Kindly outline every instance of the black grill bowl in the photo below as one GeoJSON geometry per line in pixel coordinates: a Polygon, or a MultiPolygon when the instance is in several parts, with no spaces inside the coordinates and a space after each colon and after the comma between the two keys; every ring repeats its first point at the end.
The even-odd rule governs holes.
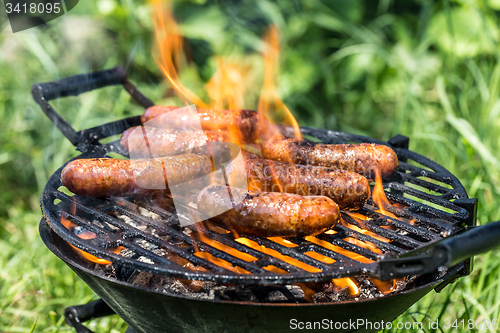
{"type": "MultiPolygon", "coordinates": [[[[465,267],[464,263],[457,265],[438,275],[428,274],[420,277],[416,287],[396,295],[353,302],[296,304],[259,304],[240,302],[196,300],[184,297],[149,290],[102,276],[95,272],[90,262],[80,256],[48,226],[43,218],[40,223],[39,232],[44,243],[54,254],[65,262],[71,269],[129,325],[138,333],[165,332],[185,333],[204,332],[290,332],[292,321],[300,322],[343,323],[356,322],[360,320],[373,323],[390,323],[434,288],[439,289],[440,284],[444,285],[459,276],[465,267]]],[[[361,326],[356,330],[344,323],[345,328],[335,329],[334,332],[378,332],[377,325],[371,329],[361,326]]]]}

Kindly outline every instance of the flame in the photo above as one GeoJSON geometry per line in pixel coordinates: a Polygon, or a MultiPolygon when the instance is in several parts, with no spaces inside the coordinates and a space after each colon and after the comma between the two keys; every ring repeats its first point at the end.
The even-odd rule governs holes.
{"type": "Polygon", "coordinates": [[[373,263],[374,261],[365,257],[361,255],[344,249],[340,247],[323,240],[321,240],[313,236],[309,236],[305,237],[306,240],[330,250],[338,253],[357,261],[364,263],[373,263]]]}
{"type": "Polygon", "coordinates": [[[196,94],[182,84],[179,78],[178,73],[182,68],[184,62],[183,55],[183,38],[180,33],[178,25],[172,14],[172,1],[151,0],[153,16],[153,21],[156,39],[156,44],[158,48],[159,58],[155,57],[155,61],[166,78],[179,97],[183,100],[184,104],[188,105],[192,103],[199,107],[209,107],[196,94]]]}
{"type": "Polygon", "coordinates": [[[382,281],[377,279],[371,278],[371,280],[379,291],[384,294],[388,294],[395,290],[397,283],[398,280],[404,281],[405,279],[404,277],[400,279],[395,279],[386,281],[382,281]]]}
{"type": "Polygon", "coordinates": [[[359,289],[357,283],[351,278],[339,278],[337,279],[333,279],[332,282],[338,287],[342,289],[347,288],[348,288],[350,295],[355,296],[359,294],[359,289]]]}
{"type": "Polygon", "coordinates": [[[350,211],[343,211],[351,217],[357,220],[363,220],[361,221],[370,220],[370,218],[362,214],[356,212],[350,211]]]}
{"type": "Polygon", "coordinates": [[[264,266],[263,269],[273,272],[281,274],[287,274],[289,273],[285,270],[279,268],[273,265],[266,265],[268,266],[264,266]]]}
{"type": "Polygon", "coordinates": [[[295,285],[299,286],[303,291],[304,293],[304,297],[307,302],[313,302],[313,297],[316,293],[313,289],[309,288],[307,284],[305,283],[296,283],[295,285]]]}
{"type": "Polygon", "coordinates": [[[394,214],[388,211],[387,208],[392,206],[385,194],[382,181],[379,170],[375,168],[375,183],[374,188],[372,192],[372,199],[377,205],[379,210],[374,210],[383,214],[393,218],[398,218],[394,214]]]}
{"type": "Polygon", "coordinates": [[[230,263],[222,259],[216,257],[207,252],[195,252],[194,255],[216,264],[216,265],[224,268],[239,274],[250,274],[252,273],[240,267],[236,266],[234,266],[230,263]]]}
{"type": "Polygon", "coordinates": [[[378,254],[382,254],[382,251],[376,246],[373,243],[369,242],[362,241],[351,237],[348,237],[344,239],[344,240],[350,243],[369,250],[373,252],[378,254]]]}
{"type": "Polygon", "coordinates": [[[247,238],[241,237],[234,240],[241,244],[245,245],[263,253],[277,258],[283,261],[300,268],[307,271],[317,273],[321,272],[321,269],[303,263],[298,260],[282,254],[275,250],[268,248],[257,243],[247,238]]]}
{"type": "Polygon", "coordinates": [[[197,233],[193,235],[193,237],[211,246],[227,253],[233,256],[241,259],[248,262],[255,261],[258,259],[250,255],[237,250],[233,248],[223,244],[208,237],[207,237],[201,233],[197,233]]]}
{"type": "Polygon", "coordinates": [[[390,242],[390,240],[377,234],[366,229],[361,228],[355,225],[351,224],[345,222],[344,219],[341,219],[341,223],[347,227],[348,228],[355,231],[371,237],[375,239],[386,243],[390,242]]]}
{"type": "MultiPolygon", "coordinates": [[[[244,109],[246,98],[259,94],[258,87],[254,82],[256,74],[260,72],[242,59],[232,59],[228,57],[216,56],[216,68],[215,72],[208,82],[203,87],[210,101],[206,102],[183,84],[180,79],[181,72],[188,66],[184,52],[183,41],[181,30],[172,13],[172,1],[151,0],[156,42],[155,60],[161,71],[176,94],[185,105],[194,104],[200,108],[227,109],[244,109]]],[[[270,26],[266,31],[263,37],[264,50],[262,57],[264,71],[257,106],[257,110],[270,120],[277,118],[283,123],[293,127],[295,136],[300,139],[300,130],[297,122],[290,111],[283,102],[277,89],[279,76],[279,38],[278,29],[274,26],[270,26]]],[[[262,134],[269,135],[278,131],[272,125],[271,128],[261,128],[262,134]]],[[[234,129],[230,128],[231,137],[239,137],[234,133],[234,129]]]]}
{"type": "Polygon", "coordinates": [[[221,227],[209,222],[210,221],[205,221],[205,226],[212,231],[213,231],[220,234],[227,234],[231,232],[221,227]]]}
{"type": "Polygon", "coordinates": [[[257,110],[263,114],[269,119],[272,119],[271,110],[274,110],[274,114],[281,113],[282,118],[282,122],[292,127],[294,131],[294,135],[298,139],[302,138],[299,126],[293,115],[280,98],[280,96],[277,90],[277,82],[279,75],[279,56],[280,52],[279,47],[279,36],[277,26],[270,26],[264,35],[263,40],[266,45],[266,50],[264,53],[264,80],[257,110]]]}
{"type": "Polygon", "coordinates": [[[268,237],[268,239],[286,247],[297,247],[298,245],[293,243],[286,239],[279,237],[268,237]]]}
{"type": "MultiPolygon", "coordinates": [[[[220,56],[216,58],[216,69],[213,75],[203,88],[209,98],[205,101],[181,83],[180,77],[183,70],[190,66],[184,52],[182,32],[172,14],[172,1],[167,1],[151,0],[157,48],[156,62],[169,84],[185,105],[194,104],[199,108],[232,109],[241,109],[245,107],[246,100],[250,100],[253,95],[259,94],[257,110],[269,120],[286,124],[292,127],[296,138],[301,139],[300,129],[296,120],[281,99],[278,88],[280,49],[279,33],[276,26],[270,26],[264,34],[262,59],[264,70],[260,92],[254,90],[257,85],[252,84],[256,71],[242,60],[220,56]]],[[[261,245],[249,239],[235,235],[236,241],[249,247],[310,272],[321,272],[321,270],[261,245]]],[[[386,197],[379,172],[376,170],[375,185],[372,197],[378,208],[378,212],[387,216],[397,218],[386,209],[392,205],[386,197]]],[[[258,260],[254,257],[206,237],[200,232],[192,236],[211,246],[248,262],[258,260]]],[[[309,241],[363,263],[373,263],[370,259],[312,236],[305,239],[309,241]]],[[[196,249],[194,254],[229,270],[244,274],[248,272],[208,253],[196,249]]],[[[354,279],[342,278],[331,281],[340,288],[349,288],[350,295],[357,295],[360,291],[354,279]]],[[[379,254],[383,252],[372,243],[347,236],[346,241],[379,254]]],[[[384,242],[391,241],[365,229],[345,223],[346,227],[384,242]]],[[[313,251],[304,253],[314,259],[328,264],[335,263],[334,259],[313,251]]],[[[270,237],[269,240],[286,247],[294,247],[299,246],[281,237],[270,237]]],[[[395,281],[373,283],[382,290],[392,290],[389,285],[395,286],[395,281]]],[[[346,212],[352,217],[360,221],[369,220],[370,218],[356,212],[346,212]]],[[[264,269],[286,275],[285,270],[269,264],[264,269]]],[[[208,228],[220,234],[229,233],[225,230],[207,223],[208,228]]],[[[235,126],[229,128],[230,138],[238,138],[238,130],[235,126]]],[[[331,229],[328,234],[336,234],[331,229]]],[[[273,174],[277,171],[271,170],[273,174]]]]}
{"type": "Polygon", "coordinates": [[[304,253],[305,254],[316,260],[329,264],[332,264],[336,262],[337,261],[332,258],[328,257],[313,251],[309,251],[304,253]]]}
{"type": "Polygon", "coordinates": [[[227,60],[226,58],[218,57],[217,60],[217,70],[205,86],[205,88],[208,94],[213,100],[211,107],[218,109],[222,109],[226,108],[231,109],[241,109],[244,105],[244,98],[246,94],[246,80],[249,72],[249,68],[241,64],[227,60]]]}

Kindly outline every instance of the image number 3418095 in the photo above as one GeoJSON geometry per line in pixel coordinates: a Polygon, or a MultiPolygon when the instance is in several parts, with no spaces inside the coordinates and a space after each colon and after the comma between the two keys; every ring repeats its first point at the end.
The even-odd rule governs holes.
{"type": "Polygon", "coordinates": [[[78,4],[79,0],[3,0],[6,12],[13,32],[17,32],[32,28],[33,27],[42,25],[63,15],[72,9],[78,4]]]}

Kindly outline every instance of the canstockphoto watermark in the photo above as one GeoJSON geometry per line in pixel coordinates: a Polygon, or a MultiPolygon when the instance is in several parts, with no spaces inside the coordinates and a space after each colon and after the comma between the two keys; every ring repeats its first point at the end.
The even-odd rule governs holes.
{"type": "Polygon", "coordinates": [[[408,331],[427,330],[434,330],[447,331],[451,329],[455,329],[461,331],[469,330],[489,329],[498,330],[499,326],[498,319],[484,319],[486,318],[453,320],[447,319],[442,320],[438,319],[421,322],[417,321],[407,322],[397,322],[393,323],[389,321],[372,321],[365,319],[351,319],[343,321],[334,321],[326,318],[319,321],[300,321],[296,319],[291,319],[289,325],[290,329],[295,330],[329,330],[333,331],[344,330],[371,330],[394,329],[408,331]]]}
{"type": "Polygon", "coordinates": [[[296,319],[290,319],[290,329],[295,330],[330,330],[334,331],[343,330],[358,330],[362,329],[369,330],[378,330],[395,328],[400,329],[414,330],[423,329],[424,325],[420,322],[410,322],[393,324],[392,322],[383,320],[377,321],[372,321],[364,319],[351,319],[344,321],[334,321],[326,318],[319,321],[299,321],[296,319]]]}
{"type": "Polygon", "coordinates": [[[3,0],[5,8],[13,33],[28,29],[33,27],[42,25],[63,15],[72,9],[78,4],[79,0],[3,0]]]}

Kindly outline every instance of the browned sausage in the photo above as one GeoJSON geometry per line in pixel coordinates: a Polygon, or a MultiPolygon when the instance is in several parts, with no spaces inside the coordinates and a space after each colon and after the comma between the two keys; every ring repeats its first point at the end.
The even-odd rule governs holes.
{"type": "Polygon", "coordinates": [[[121,145],[126,152],[133,151],[133,158],[144,157],[157,157],[175,155],[181,154],[191,150],[196,147],[202,146],[209,142],[217,141],[222,142],[231,142],[229,135],[219,130],[207,131],[191,131],[164,129],[146,126],[139,126],[130,128],[123,132],[120,142],[121,145]]]}
{"type": "Polygon", "coordinates": [[[245,159],[245,165],[249,189],[256,191],[263,191],[293,193],[307,196],[312,195],[329,197],[343,209],[356,209],[361,208],[370,196],[370,190],[369,181],[364,177],[354,172],[343,170],[334,170],[323,167],[308,166],[268,160],[260,158],[245,159]]]}
{"type": "Polygon", "coordinates": [[[63,170],[61,176],[63,184],[72,192],[76,194],[94,197],[114,196],[118,197],[139,196],[148,196],[160,190],[168,192],[168,183],[172,185],[187,182],[212,172],[212,165],[209,157],[192,154],[174,156],[151,159],[124,160],[109,158],[79,159],[70,162],[63,170]]]}
{"type": "Polygon", "coordinates": [[[198,195],[197,204],[200,211],[210,217],[224,211],[212,220],[222,224],[239,234],[255,235],[267,237],[279,236],[284,237],[296,237],[318,234],[334,226],[338,221],[340,212],[338,207],[331,199],[322,196],[314,197],[304,197],[296,194],[267,192],[249,192],[231,187],[232,198],[238,197],[244,199],[234,206],[227,197],[229,187],[217,185],[207,187],[198,195]]]}
{"type": "MultiPolygon", "coordinates": [[[[199,121],[204,130],[223,130],[236,131],[239,136],[240,142],[251,143],[264,136],[272,128],[263,115],[253,110],[237,110],[201,109],[197,109],[199,121]]],[[[163,123],[162,118],[155,122],[154,126],[166,128],[199,129],[198,119],[191,118],[185,119],[178,118],[165,118],[163,123]]],[[[154,106],[145,110],[140,120],[143,124],[148,121],[159,116],[178,109],[178,107],[168,106],[154,106]]]]}
{"type": "Polygon", "coordinates": [[[356,172],[370,179],[374,179],[374,172],[375,168],[379,170],[382,177],[387,178],[394,174],[399,165],[396,153],[390,147],[383,145],[365,143],[352,145],[353,144],[333,144],[311,143],[295,139],[287,138],[280,136],[275,136],[270,140],[263,142],[262,147],[262,152],[263,156],[269,159],[287,162],[297,164],[321,166],[330,168],[347,170],[356,172]]]}

